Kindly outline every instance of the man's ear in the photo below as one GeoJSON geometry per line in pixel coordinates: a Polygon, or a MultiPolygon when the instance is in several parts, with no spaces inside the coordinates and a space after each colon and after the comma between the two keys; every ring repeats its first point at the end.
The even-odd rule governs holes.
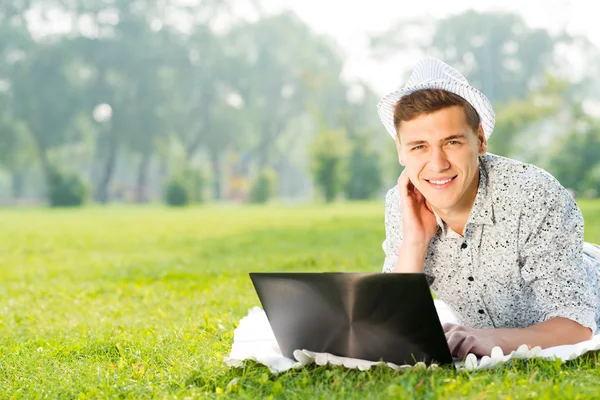
{"type": "Polygon", "coordinates": [[[478,128],[477,137],[478,135],[479,149],[479,154],[484,155],[487,151],[487,142],[483,128],[481,123],[480,123],[478,128]]]}

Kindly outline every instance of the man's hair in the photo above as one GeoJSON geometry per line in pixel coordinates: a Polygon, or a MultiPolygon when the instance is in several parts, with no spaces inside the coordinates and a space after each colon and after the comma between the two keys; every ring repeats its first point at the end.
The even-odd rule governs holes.
{"type": "Polygon", "coordinates": [[[404,96],[396,103],[394,110],[394,124],[397,134],[402,121],[410,121],[424,114],[430,114],[445,108],[456,106],[460,106],[464,110],[467,122],[476,134],[480,123],[480,118],[477,112],[472,105],[463,98],[451,92],[440,89],[423,89],[404,96]]]}

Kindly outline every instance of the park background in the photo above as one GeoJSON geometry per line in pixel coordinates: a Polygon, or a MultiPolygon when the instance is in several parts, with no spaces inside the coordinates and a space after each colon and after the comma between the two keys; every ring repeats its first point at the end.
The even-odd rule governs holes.
{"type": "Polygon", "coordinates": [[[375,106],[381,96],[401,86],[422,56],[436,56],[456,68],[489,97],[496,109],[496,127],[489,143],[489,152],[533,163],[549,171],[574,194],[586,218],[586,240],[600,242],[600,66],[600,26],[584,1],[422,2],[410,4],[384,2],[217,0],[19,0],[0,4],[0,328],[0,398],[198,398],[228,396],[255,397],[475,397],[483,393],[491,396],[570,397],[597,395],[591,382],[598,377],[595,354],[571,364],[517,362],[495,372],[414,371],[401,374],[378,370],[368,374],[318,366],[277,376],[252,363],[242,370],[230,370],[224,365],[238,321],[258,302],[246,273],[253,271],[380,271],[383,260],[383,197],[401,172],[393,142],[378,120],[375,106]]]}

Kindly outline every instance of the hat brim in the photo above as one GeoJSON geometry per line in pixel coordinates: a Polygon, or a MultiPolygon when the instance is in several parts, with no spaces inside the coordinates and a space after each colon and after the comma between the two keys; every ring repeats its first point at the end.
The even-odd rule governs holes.
{"type": "Polygon", "coordinates": [[[383,97],[377,105],[379,118],[390,135],[395,139],[396,137],[396,130],[394,126],[394,109],[399,100],[404,96],[419,90],[430,89],[442,89],[460,96],[473,106],[479,115],[486,139],[490,137],[493,131],[495,123],[495,114],[491,103],[487,97],[480,91],[466,84],[444,80],[433,80],[410,86],[406,86],[383,97]]]}

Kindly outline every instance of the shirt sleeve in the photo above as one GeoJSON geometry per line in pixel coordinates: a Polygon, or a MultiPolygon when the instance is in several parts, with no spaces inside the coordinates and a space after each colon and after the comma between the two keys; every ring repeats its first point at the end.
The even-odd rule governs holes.
{"type": "Polygon", "coordinates": [[[528,198],[524,203],[520,217],[519,238],[521,274],[526,284],[525,290],[533,297],[533,303],[538,311],[539,319],[538,323],[557,317],[567,318],[591,329],[594,334],[596,330],[595,313],[595,296],[583,257],[583,218],[581,212],[572,196],[552,176],[543,176],[529,193],[528,198]]]}
{"type": "Polygon", "coordinates": [[[402,240],[402,219],[399,195],[397,185],[395,187],[389,190],[386,196],[385,227],[386,237],[382,245],[383,250],[385,254],[385,258],[382,273],[392,272],[397,262],[398,256],[398,252],[401,246],[402,240]]]}

